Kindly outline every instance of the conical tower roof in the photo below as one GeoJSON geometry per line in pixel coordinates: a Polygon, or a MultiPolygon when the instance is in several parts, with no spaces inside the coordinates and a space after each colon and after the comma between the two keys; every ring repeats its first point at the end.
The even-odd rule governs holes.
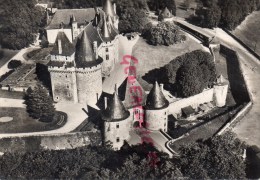
{"type": "Polygon", "coordinates": [[[113,8],[113,6],[111,0],[104,0],[103,5],[103,10],[106,14],[107,15],[112,17],[116,16],[116,14],[113,8]]]}
{"type": "Polygon", "coordinates": [[[108,38],[110,37],[110,34],[108,30],[108,27],[107,22],[105,17],[104,20],[102,28],[102,33],[103,37],[108,38]]]}
{"type": "Polygon", "coordinates": [[[153,87],[147,97],[146,102],[146,108],[151,109],[161,109],[166,108],[169,104],[168,100],[166,99],[161,90],[157,82],[158,81],[156,81],[153,87]]]}
{"type": "MultiPolygon", "coordinates": [[[[85,31],[85,29],[82,33],[82,35],[78,42],[77,46],[76,57],[76,63],[77,67],[87,67],[95,65],[100,63],[99,60],[96,60],[93,48],[93,46],[85,31]]],[[[102,63],[102,60],[101,61],[102,63]]]]}
{"type": "Polygon", "coordinates": [[[112,99],[109,103],[106,109],[105,108],[103,115],[102,113],[102,118],[103,120],[112,122],[119,121],[127,119],[130,115],[130,113],[125,107],[119,98],[116,92],[115,92],[112,99]]]}

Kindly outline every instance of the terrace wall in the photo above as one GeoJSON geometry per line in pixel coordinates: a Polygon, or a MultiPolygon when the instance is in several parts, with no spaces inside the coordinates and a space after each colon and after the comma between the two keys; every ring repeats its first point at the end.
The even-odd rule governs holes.
{"type": "Polygon", "coordinates": [[[16,137],[4,138],[0,139],[0,152],[28,152],[35,151],[48,150],[69,149],[73,149],[78,147],[82,147],[90,145],[97,145],[95,146],[101,145],[101,135],[100,131],[87,131],[83,132],[69,133],[64,134],[48,135],[38,136],[16,137]]]}
{"type": "Polygon", "coordinates": [[[169,114],[173,114],[176,118],[177,114],[181,114],[181,109],[188,106],[191,106],[195,108],[199,106],[199,105],[204,103],[211,102],[215,99],[213,99],[214,92],[214,88],[209,89],[205,90],[202,93],[186,98],[179,100],[174,102],[169,105],[169,114]]]}

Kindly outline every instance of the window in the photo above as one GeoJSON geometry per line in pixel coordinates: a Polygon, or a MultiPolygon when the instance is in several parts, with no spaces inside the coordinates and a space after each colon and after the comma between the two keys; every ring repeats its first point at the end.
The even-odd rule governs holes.
{"type": "Polygon", "coordinates": [[[120,142],[120,140],[118,136],[116,139],[116,142],[120,142]]]}
{"type": "Polygon", "coordinates": [[[69,88],[69,85],[67,83],[66,87],[69,88]]]}
{"type": "Polygon", "coordinates": [[[69,78],[67,77],[69,76],[65,75],[66,78],[69,78]]]}
{"type": "Polygon", "coordinates": [[[66,59],[67,61],[67,57],[66,55],[66,59]]]}
{"type": "Polygon", "coordinates": [[[106,55],[106,60],[109,60],[109,55],[106,55]]]}
{"type": "Polygon", "coordinates": [[[119,128],[119,123],[117,123],[116,126],[116,128],[119,128]]]}
{"type": "Polygon", "coordinates": [[[109,50],[110,49],[106,48],[106,52],[109,52],[109,50]]]}
{"type": "Polygon", "coordinates": [[[57,95],[56,99],[58,100],[59,98],[57,95]]]}

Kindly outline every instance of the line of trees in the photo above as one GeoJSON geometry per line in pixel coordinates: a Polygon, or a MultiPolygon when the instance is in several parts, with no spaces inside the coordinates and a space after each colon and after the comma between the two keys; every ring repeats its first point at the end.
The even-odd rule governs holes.
{"type": "Polygon", "coordinates": [[[108,148],[91,146],[75,149],[52,151],[47,150],[38,152],[16,153],[6,153],[0,157],[0,177],[15,179],[40,179],[38,178],[51,179],[57,178],[60,179],[178,179],[186,177],[192,179],[245,179],[245,162],[242,157],[245,146],[241,141],[237,139],[231,134],[225,134],[225,135],[213,137],[208,140],[188,144],[180,148],[180,158],[170,159],[164,154],[157,151],[150,145],[145,144],[130,147],[126,145],[119,151],[113,151],[108,148]]]}
{"type": "Polygon", "coordinates": [[[248,15],[253,11],[259,9],[260,5],[260,1],[258,0],[246,0],[248,1],[240,0],[201,0],[202,4],[196,11],[196,17],[191,18],[191,21],[194,22],[198,23],[199,26],[210,28],[217,27],[217,26],[225,28],[232,30],[242,22],[245,18],[248,15]]]}

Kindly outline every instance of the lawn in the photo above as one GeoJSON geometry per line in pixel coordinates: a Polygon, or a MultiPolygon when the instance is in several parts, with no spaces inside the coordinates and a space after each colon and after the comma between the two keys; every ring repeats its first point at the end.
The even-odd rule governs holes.
{"type": "Polygon", "coordinates": [[[15,55],[19,52],[19,50],[15,50],[3,49],[0,48],[0,68],[7,62],[15,55]]]}
{"type": "Polygon", "coordinates": [[[156,69],[154,68],[159,68],[167,64],[172,60],[179,56],[191,51],[204,48],[203,47],[203,46],[198,43],[198,42],[194,40],[188,35],[187,40],[183,43],[173,45],[169,46],[160,45],[158,46],[149,45],[146,41],[146,40],[141,37],[139,39],[133,49],[132,55],[138,59],[137,69],[137,73],[138,79],[142,86],[147,90],[148,86],[149,86],[146,81],[144,81],[141,77],[151,70],[156,69]]]}
{"type": "Polygon", "coordinates": [[[67,115],[66,114],[61,112],[57,112],[54,118],[54,121],[50,123],[44,123],[30,117],[24,108],[8,108],[3,107],[5,108],[0,108],[0,117],[13,117],[13,120],[9,122],[0,122],[0,133],[18,133],[35,132],[51,130],[60,128],[61,127],[65,124],[67,119],[67,115]],[[60,121],[62,117],[62,115],[64,119],[62,122],[60,121]]]}
{"type": "Polygon", "coordinates": [[[254,50],[256,44],[256,52],[259,56],[260,54],[260,17],[260,11],[255,11],[246,18],[232,33],[233,33],[241,40],[252,49],[254,50]]]}

